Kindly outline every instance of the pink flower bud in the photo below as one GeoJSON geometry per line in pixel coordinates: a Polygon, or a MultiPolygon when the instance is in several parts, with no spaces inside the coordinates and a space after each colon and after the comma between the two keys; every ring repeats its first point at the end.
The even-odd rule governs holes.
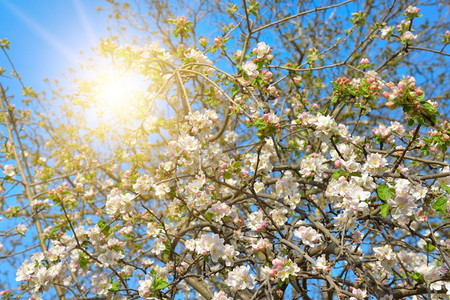
{"type": "Polygon", "coordinates": [[[395,102],[391,101],[387,101],[385,105],[390,109],[394,109],[395,105],[395,102]]]}

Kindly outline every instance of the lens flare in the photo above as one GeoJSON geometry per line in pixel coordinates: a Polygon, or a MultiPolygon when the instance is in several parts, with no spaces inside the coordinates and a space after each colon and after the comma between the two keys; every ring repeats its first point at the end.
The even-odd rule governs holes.
{"type": "Polygon", "coordinates": [[[131,71],[121,71],[110,68],[109,70],[104,70],[99,77],[96,97],[99,103],[104,109],[116,112],[121,112],[126,111],[128,107],[134,103],[140,91],[142,91],[142,81],[138,74],[131,71]]]}

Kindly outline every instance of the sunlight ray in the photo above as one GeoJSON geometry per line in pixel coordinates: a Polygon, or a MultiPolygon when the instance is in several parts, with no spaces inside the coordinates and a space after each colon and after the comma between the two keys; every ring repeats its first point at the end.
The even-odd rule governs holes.
{"type": "Polygon", "coordinates": [[[75,64],[77,61],[77,56],[73,52],[57,39],[53,37],[50,33],[41,26],[34,21],[20,9],[11,3],[6,2],[2,2],[6,8],[20,19],[48,43],[54,48],[60,52],[64,57],[70,61],[75,64]]]}
{"type": "Polygon", "coordinates": [[[96,45],[98,41],[98,38],[86,14],[85,8],[84,7],[81,1],[77,0],[72,0],[72,2],[76,9],[78,15],[82,23],[84,29],[87,35],[89,40],[89,44],[92,46],[96,45]]]}

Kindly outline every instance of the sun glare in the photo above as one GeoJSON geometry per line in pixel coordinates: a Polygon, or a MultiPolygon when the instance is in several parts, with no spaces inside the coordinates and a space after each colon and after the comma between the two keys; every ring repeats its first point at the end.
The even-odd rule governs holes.
{"type": "Polygon", "coordinates": [[[132,105],[140,90],[142,90],[142,84],[138,75],[130,71],[126,72],[121,72],[117,70],[106,70],[100,77],[97,96],[99,103],[104,109],[118,112],[127,111],[128,106],[132,105]]]}
{"type": "Polygon", "coordinates": [[[89,105],[85,115],[90,127],[103,126],[107,124],[113,126],[125,122],[129,124],[134,122],[137,116],[145,104],[146,82],[144,76],[135,71],[103,61],[101,61],[85,69],[84,79],[86,78],[79,87],[80,94],[84,101],[88,101],[89,105]]]}

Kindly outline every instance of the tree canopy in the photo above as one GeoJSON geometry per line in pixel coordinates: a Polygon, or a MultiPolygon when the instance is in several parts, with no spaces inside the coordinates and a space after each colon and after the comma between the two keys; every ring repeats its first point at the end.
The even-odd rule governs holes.
{"type": "MultiPolygon", "coordinates": [[[[78,68],[71,70],[71,85],[52,79],[45,91],[35,92],[20,76],[13,63],[0,69],[1,78],[22,88],[22,96],[13,95],[6,84],[0,83],[2,148],[0,154],[0,264],[0,296],[6,299],[299,299],[439,299],[450,296],[450,222],[449,103],[450,81],[448,74],[449,8],[445,1],[428,2],[388,1],[241,1],[227,4],[220,1],[106,1],[98,13],[109,13],[111,35],[100,40],[94,57],[82,60],[78,68]]],[[[5,39],[0,44],[4,56],[13,45],[5,39]]]]}

